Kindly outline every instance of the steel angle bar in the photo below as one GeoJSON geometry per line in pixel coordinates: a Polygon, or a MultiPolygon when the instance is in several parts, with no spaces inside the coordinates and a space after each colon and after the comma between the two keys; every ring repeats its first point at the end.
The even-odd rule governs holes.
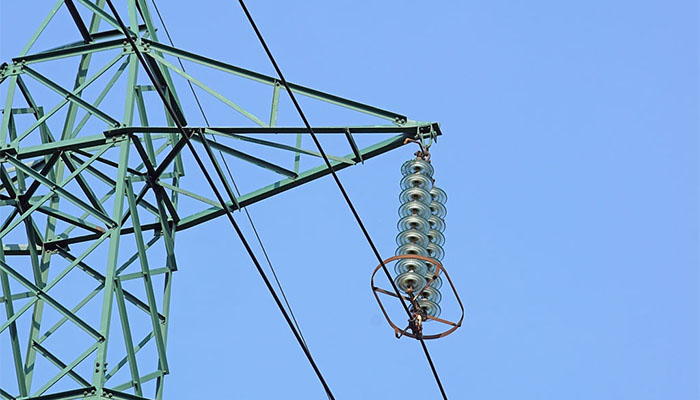
{"type": "MultiPolygon", "coordinates": [[[[162,187],[157,185],[154,167],[149,160],[147,152],[136,135],[131,135],[132,141],[136,150],[147,170],[146,179],[146,185],[152,187],[155,195],[158,202],[162,202],[166,207],[174,222],[177,223],[180,219],[176,209],[169,198],[165,193],[162,187]]],[[[130,207],[124,216],[127,217],[132,211],[130,207]]],[[[127,186],[131,186],[130,182],[127,186]]]]}
{"type": "Polygon", "coordinates": [[[50,305],[57,311],[65,316],[91,336],[98,340],[104,340],[103,336],[88,324],[57,301],[50,296],[42,289],[41,289],[28,280],[17,271],[4,262],[0,260],[0,269],[5,272],[23,286],[36,295],[36,296],[50,305]]]}
{"type": "MultiPolygon", "coordinates": [[[[110,218],[108,216],[97,210],[67,190],[62,187],[71,180],[85,168],[78,168],[72,173],[61,184],[56,184],[22,163],[18,160],[11,156],[7,156],[7,161],[13,164],[16,168],[21,170],[28,175],[47,187],[52,192],[57,193],[85,211],[89,212],[95,217],[102,221],[110,228],[115,226],[118,224],[110,218]]],[[[3,233],[0,233],[0,237],[2,237],[3,233]]],[[[106,151],[106,147],[102,150],[106,151]]]]}
{"type": "MultiPolygon", "coordinates": [[[[34,397],[25,400],[71,400],[80,398],[84,398],[95,393],[95,387],[91,386],[87,388],[75,389],[67,391],[34,397]]],[[[95,397],[90,399],[96,399],[95,397]]]]}
{"type": "Polygon", "coordinates": [[[11,111],[17,84],[18,75],[12,75],[9,82],[6,97],[2,120],[0,123],[0,147],[5,145],[9,128],[10,119],[12,115],[11,111]]]}
{"type": "MultiPolygon", "coordinates": [[[[76,266],[85,272],[99,282],[106,285],[107,281],[105,276],[82,261],[79,261],[76,266]]],[[[125,290],[124,291],[125,299],[144,312],[151,315],[151,310],[147,304],[142,301],[136,296],[125,290]]],[[[74,261],[75,257],[64,249],[58,247],[57,250],[60,255],[70,261],[74,261]]],[[[165,317],[159,313],[157,315],[161,321],[165,321],[165,317]]]]}
{"type": "MultiPolygon", "coordinates": [[[[357,145],[349,129],[346,129],[345,134],[346,137],[356,158],[360,160],[361,162],[365,162],[364,161],[357,145]]],[[[326,156],[329,158],[331,157],[326,156]]]]}
{"type": "Polygon", "coordinates": [[[121,400],[149,400],[143,397],[131,394],[124,392],[111,390],[106,388],[102,390],[105,396],[110,399],[121,400]]]}
{"type": "Polygon", "coordinates": [[[207,85],[203,83],[166,60],[162,57],[155,54],[150,54],[150,56],[157,60],[162,65],[172,70],[181,76],[199,87],[219,100],[244,116],[260,126],[269,126],[267,124],[251,113],[247,111],[231,100],[222,95],[207,85]]]}
{"type": "MultiPolygon", "coordinates": [[[[49,361],[60,369],[63,370],[67,365],[63,362],[56,356],[47,349],[40,344],[35,341],[31,344],[37,351],[40,354],[49,361]]],[[[72,369],[68,371],[67,375],[71,378],[77,383],[84,387],[88,387],[90,386],[89,382],[88,382],[72,369]]]]}
{"type": "MultiPolygon", "coordinates": [[[[53,168],[60,156],[62,152],[56,152],[48,157],[45,164],[38,173],[40,175],[46,177],[53,168]]],[[[39,187],[40,185],[39,181],[35,180],[24,192],[21,196],[17,196],[22,200],[30,199],[39,187]]],[[[19,177],[21,171],[17,169],[17,176],[19,177]]],[[[24,178],[22,175],[22,180],[17,183],[24,183],[24,178]]]]}
{"type": "MultiPolygon", "coordinates": [[[[220,151],[263,168],[268,169],[276,173],[287,176],[291,178],[296,178],[297,174],[290,170],[248,154],[234,149],[220,143],[214,142],[210,142],[209,145],[214,149],[220,151]]],[[[204,141],[198,136],[194,135],[191,139],[200,143],[204,141]]]]}
{"type": "MultiPolygon", "coordinates": [[[[130,144],[129,140],[120,142],[119,159],[120,168],[118,169],[112,215],[117,222],[115,229],[110,229],[110,240],[107,253],[106,272],[104,278],[105,288],[103,296],[101,311],[101,317],[99,331],[103,336],[108,337],[110,330],[114,296],[115,272],[117,267],[120,239],[121,222],[120,219],[123,213],[127,170],[127,165],[129,157],[130,144]]],[[[103,366],[106,361],[107,355],[108,340],[105,340],[99,344],[95,359],[96,364],[103,366]]],[[[104,384],[104,371],[101,367],[95,370],[92,382],[100,391],[104,384]]]]}
{"type": "MultiPolygon", "coordinates": [[[[95,4],[87,0],[76,0],[82,4],[95,14],[104,20],[111,25],[117,30],[123,34],[123,31],[115,19],[101,8],[95,4]]],[[[136,33],[131,29],[127,27],[128,33],[134,36],[138,37],[137,33],[136,33]]]]}
{"type": "Polygon", "coordinates": [[[15,397],[11,395],[7,392],[0,388],[0,398],[2,398],[4,400],[15,400],[15,397]]]}
{"type": "Polygon", "coordinates": [[[20,56],[25,55],[31,48],[41,34],[57,12],[63,4],[64,0],[58,0],[54,5],[47,16],[46,16],[33,35],[30,40],[24,48],[20,53],[20,56]]]}
{"type": "MultiPolygon", "coordinates": [[[[337,126],[313,127],[314,134],[344,134],[349,129],[352,134],[395,134],[399,133],[408,138],[419,138],[421,134],[427,134],[433,131],[436,136],[441,136],[441,131],[438,123],[422,122],[416,122],[399,126],[389,125],[371,125],[337,126]]],[[[290,127],[275,126],[271,127],[195,127],[184,127],[191,132],[206,129],[210,129],[222,134],[252,134],[309,134],[308,128],[302,126],[290,127]]],[[[146,133],[144,132],[177,135],[180,133],[177,127],[161,126],[156,126],[140,127],[131,126],[116,128],[105,131],[107,136],[115,136],[132,133],[146,133]]]]}
{"type": "MultiPolygon", "coordinates": [[[[134,87],[135,93],[136,106],[139,114],[140,121],[142,126],[146,126],[150,125],[148,121],[148,114],[146,108],[144,97],[140,86],[134,87]]],[[[148,158],[151,164],[156,165],[156,157],[155,152],[153,146],[153,139],[151,133],[144,133],[144,140],[148,155],[148,158]]]]}
{"type": "MultiPolygon", "coordinates": [[[[279,84],[279,79],[206,57],[170,46],[157,42],[142,38],[141,40],[152,48],[167,54],[191,61],[199,64],[269,85],[279,84]]],[[[358,102],[292,83],[289,83],[291,90],[296,93],[367,114],[392,121],[398,123],[403,123],[407,122],[407,117],[400,114],[385,110],[358,102]]]]}
{"type": "MultiPolygon", "coordinates": [[[[120,168],[120,164],[114,161],[100,157],[97,157],[96,161],[108,166],[118,169],[120,168]]],[[[143,167],[134,169],[127,166],[126,169],[127,172],[133,175],[145,175],[145,173],[138,170],[143,167]]],[[[72,150],[77,154],[88,157],[92,154],[81,149],[72,150]]]]}
{"type": "MultiPolygon", "coordinates": [[[[58,235],[53,239],[57,240],[68,239],[70,234],[75,228],[75,226],[69,226],[65,231],[58,235]]],[[[101,203],[103,203],[114,194],[114,189],[110,189],[103,197],[99,199],[101,203]]],[[[90,214],[86,212],[80,216],[81,220],[87,218],[90,214]]],[[[60,244],[48,242],[44,244],[48,247],[50,245],[55,246],[60,244]]],[[[67,245],[69,244],[64,244],[67,245]]]]}
{"type": "MultiPolygon", "coordinates": [[[[71,310],[71,312],[76,313],[86,304],[93,298],[104,288],[104,284],[100,284],[82,300],[75,306],[71,310]]],[[[68,318],[64,316],[45,332],[41,337],[35,341],[40,344],[44,341],[59,329],[64,323],[68,321],[68,318]]]]}
{"type": "Polygon", "coordinates": [[[281,84],[278,82],[273,83],[273,92],[271,108],[270,117],[270,121],[269,126],[275,126],[276,124],[278,113],[280,93],[281,84]]]}
{"type": "MultiPolygon", "coordinates": [[[[124,356],[105,376],[105,382],[109,381],[128,361],[128,357],[124,356]]],[[[149,342],[154,336],[154,332],[149,332],[133,349],[133,353],[136,354],[141,349],[146,346],[149,342]]]]}
{"type": "MultiPolygon", "coordinates": [[[[132,263],[138,259],[139,254],[138,250],[128,259],[116,270],[115,275],[119,276],[123,271],[129,267],[132,263]]],[[[147,250],[160,239],[160,236],[155,236],[146,243],[145,248],[147,250]]],[[[122,275],[119,279],[125,280],[122,275]]],[[[141,276],[140,272],[138,276],[141,276]]]]}
{"type": "Polygon", "coordinates": [[[118,311],[121,323],[123,337],[125,344],[129,366],[132,378],[130,387],[133,387],[137,395],[141,396],[143,395],[138,367],[135,355],[133,351],[134,346],[126,307],[124,300],[124,296],[120,280],[118,278],[115,283],[115,292],[118,311]]]}
{"type": "MultiPolygon", "coordinates": [[[[119,281],[123,282],[131,280],[143,278],[143,272],[135,272],[133,273],[125,274],[119,276],[119,281]]],[[[171,271],[169,268],[164,267],[162,268],[153,269],[149,270],[149,274],[152,276],[160,275],[171,271]]]]}
{"type": "MultiPolygon", "coordinates": [[[[164,181],[158,180],[158,185],[182,194],[186,196],[205,203],[210,205],[214,207],[221,208],[220,204],[215,201],[205,197],[170,184],[164,181]]],[[[235,205],[230,208],[233,210],[238,208],[235,205]]]]}
{"type": "MultiPolygon", "coordinates": [[[[307,150],[279,143],[256,138],[239,134],[224,134],[213,129],[205,128],[205,133],[213,134],[253,143],[296,153],[300,153],[321,158],[321,154],[315,151],[307,150]]],[[[349,158],[330,156],[327,157],[332,160],[342,162],[353,165],[355,161],[349,158]]]]}
{"type": "Polygon", "coordinates": [[[93,224],[88,221],[73,216],[69,214],[63,212],[59,210],[54,209],[47,206],[40,206],[35,210],[47,215],[63,221],[73,225],[90,231],[94,233],[104,233],[105,229],[97,225],[93,224]]]}
{"type": "MultiPolygon", "coordinates": [[[[82,42],[76,44],[63,46],[58,48],[22,56],[15,57],[12,61],[20,62],[26,64],[31,64],[56,60],[68,57],[94,53],[113,49],[124,48],[122,40],[115,40],[105,41],[86,44],[82,42]]],[[[128,54],[128,50],[122,50],[122,54],[128,54]]]]}
{"type": "MultiPolygon", "coordinates": [[[[1,297],[0,298],[0,303],[11,302],[22,299],[26,298],[33,297],[33,294],[30,292],[22,292],[20,293],[16,293],[11,295],[9,300],[7,296],[1,297]]],[[[152,275],[161,273],[163,273],[158,270],[152,270],[152,275]]],[[[9,290],[5,292],[10,294],[9,290]]]]}
{"type": "MultiPolygon", "coordinates": [[[[12,349],[14,368],[20,394],[20,396],[26,396],[28,392],[20,347],[19,338],[16,323],[13,322],[8,325],[9,327],[10,345],[12,349]]],[[[13,301],[15,296],[12,295],[11,289],[8,276],[5,272],[0,272],[0,286],[2,289],[3,295],[7,300],[5,303],[5,311],[7,320],[12,320],[15,314],[13,301]]],[[[5,261],[4,249],[0,247],[0,260],[5,261]]],[[[2,246],[2,241],[0,241],[0,246],[2,246]]]]}
{"type": "Polygon", "coordinates": [[[6,169],[4,164],[0,163],[0,183],[2,183],[2,187],[8,194],[9,198],[17,198],[17,192],[14,186],[13,181],[6,169]]]}
{"type": "Polygon", "coordinates": [[[140,222],[138,214],[137,206],[131,183],[127,179],[126,184],[126,193],[128,200],[128,206],[131,211],[134,230],[134,236],[136,241],[144,284],[149,306],[153,332],[154,332],[161,369],[166,372],[169,371],[166,351],[161,329],[155,296],[151,279],[145,245],[140,227],[140,222]]]}
{"type": "Polygon", "coordinates": [[[123,54],[119,54],[108,62],[98,71],[72,91],[65,95],[64,99],[59,102],[56,106],[39,118],[26,130],[15,139],[14,138],[13,143],[18,143],[61,109],[64,105],[69,103],[71,98],[79,97],[80,93],[86,88],[88,87],[119,61],[123,56],[123,54]]]}
{"type": "Polygon", "coordinates": [[[85,43],[89,43],[94,40],[81,17],[72,0],[63,0],[80,33],[83,38],[85,43]]]}
{"type": "MultiPolygon", "coordinates": [[[[30,207],[22,212],[22,214],[7,225],[0,233],[0,240],[4,237],[14,229],[18,225],[24,221],[25,219],[30,218],[31,214],[54,195],[52,191],[42,197],[30,207]]],[[[28,250],[31,250],[31,246],[28,246],[28,250]]]]}
{"type": "Polygon", "coordinates": [[[25,147],[10,150],[16,150],[16,157],[19,159],[25,159],[49,155],[59,151],[65,151],[90,150],[106,144],[113,144],[125,139],[112,137],[108,138],[103,135],[94,135],[78,138],[68,139],[45,144],[25,147]]]}
{"type": "Polygon", "coordinates": [[[48,291],[52,288],[71,271],[77,266],[101,244],[110,235],[106,232],[105,232],[77,257],[72,257],[69,265],[52,280],[53,281],[43,288],[44,291],[48,291]]]}
{"type": "MultiPolygon", "coordinates": [[[[78,184],[92,206],[99,211],[106,215],[107,215],[107,211],[103,208],[102,204],[92,189],[91,185],[86,182],[82,175],[78,173],[75,178],[78,184]]],[[[67,154],[63,153],[61,156],[62,160],[69,170],[73,173],[78,169],[75,165],[71,159],[67,154]]],[[[89,165],[90,163],[86,164],[89,165]]]]}
{"type": "MultiPolygon", "coordinates": [[[[285,179],[274,183],[240,197],[240,206],[244,207],[319,178],[331,173],[325,164],[317,167],[302,173],[295,179],[285,179]]],[[[402,146],[405,138],[403,135],[399,135],[374,145],[361,150],[362,157],[366,160],[389,151],[398,147],[402,146]]],[[[182,219],[178,225],[178,230],[185,229],[192,227],[215,218],[224,214],[223,209],[214,207],[186,217],[182,219]]],[[[333,169],[336,171],[349,167],[348,164],[337,162],[331,162],[333,169]]],[[[352,157],[352,155],[348,155],[345,157],[352,157]]]]}
{"type": "MultiPolygon", "coordinates": [[[[148,374],[139,377],[141,384],[143,384],[160,377],[164,375],[162,371],[155,371],[148,374]]],[[[112,390],[117,391],[122,391],[126,390],[132,386],[131,380],[130,382],[125,382],[110,389],[112,390]]]]}
{"type": "Polygon", "coordinates": [[[122,125],[118,121],[81,98],[73,94],[69,91],[58,84],[29,67],[25,66],[23,70],[25,73],[55,92],[65,97],[70,101],[78,105],[84,109],[89,113],[94,115],[114,127],[118,127],[122,125]]]}
{"type": "Polygon", "coordinates": [[[36,397],[41,395],[49,389],[57,382],[72,370],[86,358],[97,349],[99,342],[96,342],[87,349],[75,359],[70,363],[63,368],[60,372],[51,379],[44,385],[33,394],[32,393],[32,397],[36,397]]]}
{"type": "MultiPolygon", "coordinates": [[[[123,33],[121,31],[113,30],[104,31],[91,33],[93,40],[93,44],[104,43],[108,39],[112,38],[116,36],[123,36],[123,33]]],[[[37,53],[31,55],[37,55],[49,52],[54,52],[54,51],[70,49],[79,46],[85,45],[85,41],[76,41],[72,42],[37,53]]],[[[139,32],[144,32],[146,29],[146,24],[139,24],[139,32]]]]}
{"type": "MultiPolygon", "coordinates": [[[[121,76],[123,72],[129,64],[129,58],[127,58],[117,69],[114,74],[92,104],[94,107],[98,107],[104,99],[111,89],[116,83],[121,76]]],[[[75,138],[85,125],[92,115],[91,113],[86,113],[80,121],[74,128],[69,138],[75,138]]]]}

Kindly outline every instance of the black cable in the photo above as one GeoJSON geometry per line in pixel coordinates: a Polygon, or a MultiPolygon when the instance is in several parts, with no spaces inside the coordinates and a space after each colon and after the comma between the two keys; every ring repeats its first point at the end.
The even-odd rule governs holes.
{"type": "MultiPolygon", "coordinates": [[[[212,179],[205,166],[191,142],[190,136],[184,128],[171,105],[156,80],[151,70],[123,22],[118,13],[111,0],[106,0],[106,2],[144,69],[159,95],[166,109],[172,118],[178,129],[181,133],[198,165],[226,214],[231,224],[236,232],[264,282],[294,335],[330,399],[334,400],[334,396],[317,366],[307,346],[305,346],[299,334],[296,330],[288,314],[282,304],[243,233],[233,217],[232,213],[212,179]]],[[[208,142],[204,134],[197,132],[206,148],[208,148],[208,142]]],[[[208,150],[207,153],[211,158],[214,155],[208,150]]]]}
{"type": "MultiPolygon", "coordinates": [[[[323,158],[347,204],[355,218],[367,241],[385,273],[410,319],[411,313],[404,301],[382,258],[363,223],[360,217],[328,158],[312,128],[295,97],[257,26],[254,21],[243,0],[238,0],[267,55],[289,95],[296,109],[308,130],[310,135],[323,158]]],[[[419,337],[422,346],[442,395],[445,400],[448,400],[435,367],[423,339],[419,337]]]]}
{"type": "MultiPolygon", "coordinates": [[[[246,215],[266,260],[275,281],[295,325],[305,345],[306,342],[300,327],[284,290],[278,277],[261,238],[249,212],[246,206],[242,208],[246,215]]],[[[211,127],[210,123],[206,115],[202,105],[191,81],[186,80],[192,93],[201,114],[207,127],[211,127]]],[[[170,44],[174,47],[176,47],[157,5],[155,0],[151,0],[152,3],[170,44]]],[[[237,185],[222,151],[217,151],[232,182],[237,198],[241,195],[237,185]]],[[[183,72],[187,72],[180,57],[176,57],[183,72]]],[[[216,142],[218,142],[215,135],[212,135],[212,139],[216,142]]]]}

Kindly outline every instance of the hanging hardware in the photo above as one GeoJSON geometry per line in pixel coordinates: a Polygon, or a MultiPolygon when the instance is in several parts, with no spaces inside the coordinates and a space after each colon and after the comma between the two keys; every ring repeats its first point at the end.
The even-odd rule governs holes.
{"type": "Polygon", "coordinates": [[[416,158],[406,161],[401,168],[399,219],[397,226],[399,233],[396,238],[397,247],[395,256],[384,261],[385,265],[393,261],[396,275],[394,282],[402,293],[401,298],[409,302],[410,317],[406,328],[400,329],[389,317],[378,295],[380,293],[398,298],[397,293],[377,287],[374,283],[374,278],[381,264],[373,271],[371,282],[375,297],[385,317],[394,330],[397,338],[405,335],[417,339],[434,339],[448,335],[461,326],[464,315],[463,305],[450,279],[441,263],[445,253],[443,247],[445,241],[444,237],[447,195],[445,191],[434,185],[434,169],[430,161],[429,147],[432,142],[426,146],[423,141],[407,138],[404,143],[416,143],[421,149],[415,153],[416,158]],[[442,294],[443,275],[445,276],[461,310],[462,314],[458,321],[454,322],[440,318],[442,294]],[[424,334],[423,329],[427,321],[438,321],[451,327],[439,333],[424,334]]]}

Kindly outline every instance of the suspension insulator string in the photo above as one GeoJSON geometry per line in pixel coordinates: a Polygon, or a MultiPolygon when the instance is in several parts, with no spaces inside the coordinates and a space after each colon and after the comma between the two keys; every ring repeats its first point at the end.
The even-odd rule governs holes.
{"type": "MultiPolygon", "coordinates": [[[[411,317],[411,312],[404,301],[396,284],[392,278],[390,273],[362,221],[332,165],[321,144],[301,108],[296,98],[271,52],[243,0],[239,0],[239,3],[257,36],[288,94],[324,161],[347,204],[358,224],[386,276],[389,280],[406,313],[411,317]]],[[[422,338],[419,338],[425,355],[428,360],[430,366],[435,380],[442,395],[443,399],[447,400],[446,394],[436,369],[426,346],[422,338]]]]}

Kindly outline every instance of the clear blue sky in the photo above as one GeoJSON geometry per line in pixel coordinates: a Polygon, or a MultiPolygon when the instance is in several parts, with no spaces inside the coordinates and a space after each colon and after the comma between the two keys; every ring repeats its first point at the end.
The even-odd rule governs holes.
{"type": "MultiPolygon", "coordinates": [[[[698,4],[694,1],[558,1],[509,2],[325,1],[248,3],[288,80],[403,113],[416,120],[440,122],[444,135],[432,149],[437,181],[448,193],[446,264],[468,309],[463,328],[448,338],[428,343],[450,399],[581,399],[690,400],[699,399],[699,202],[698,181],[699,81],[698,4]]],[[[330,177],[251,206],[251,211],[312,351],[338,399],[438,399],[438,392],[418,344],[408,339],[397,340],[381,319],[369,287],[369,275],[376,262],[330,177]]],[[[171,371],[166,390],[169,399],[212,398],[223,389],[227,399],[324,399],[322,389],[226,221],[220,220],[178,234],[179,270],[176,274],[169,345],[171,371]]],[[[174,2],[161,0],[159,4],[177,46],[266,73],[274,73],[235,1],[174,2]]],[[[383,255],[393,255],[400,165],[415,149],[402,148],[340,174],[383,255]]],[[[4,62],[18,53],[53,1],[4,2],[0,7],[0,57],[4,62]]],[[[333,125],[318,112],[311,123],[333,125]]],[[[213,118],[225,125],[225,115],[213,118]]]]}

